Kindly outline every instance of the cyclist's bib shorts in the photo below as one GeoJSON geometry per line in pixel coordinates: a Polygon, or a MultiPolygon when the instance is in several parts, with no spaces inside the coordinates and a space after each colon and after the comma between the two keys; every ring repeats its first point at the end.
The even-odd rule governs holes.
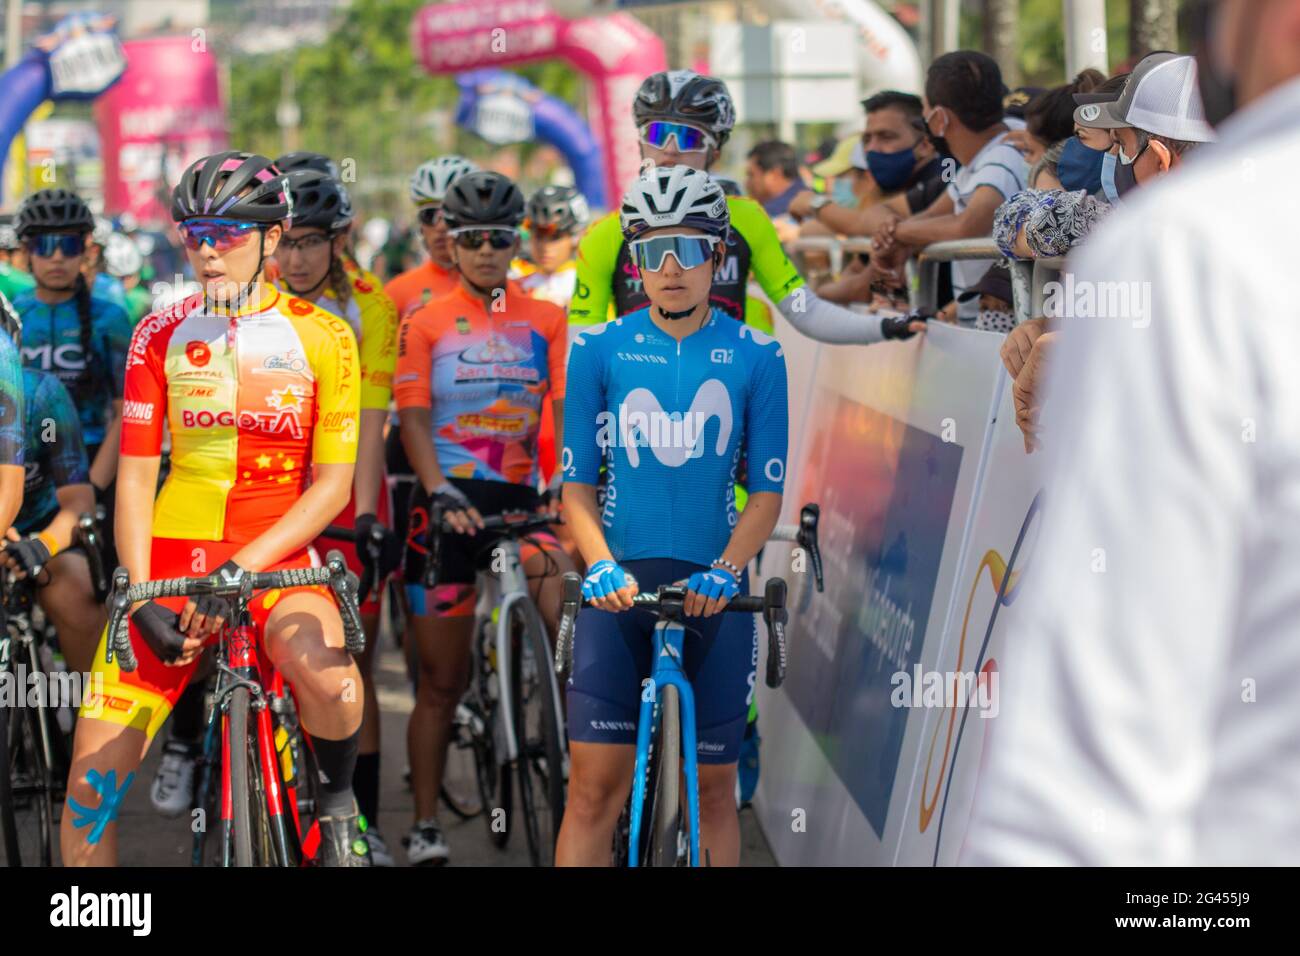
{"type": "MultiPolygon", "coordinates": [[[[134,672],[121,672],[116,659],[110,664],[105,662],[107,627],[97,647],[89,691],[83,699],[80,716],[103,720],[143,731],[150,741],[167,718],[200,662],[201,656],[186,666],[165,666],[139,635],[132,622],[130,632],[138,667],[134,672]]],[[[241,543],[161,538],[152,539],[150,578],[191,577],[212,572],[245,545],[241,543]]],[[[257,593],[248,606],[256,627],[263,634],[271,611],[285,593],[281,588],[257,593]]],[[[320,562],[312,549],[308,548],[264,570],[268,571],[319,566],[320,562]]],[[[163,598],[157,602],[179,614],[186,602],[185,598],[163,598]]],[[[328,587],[314,586],[303,589],[320,593],[333,602],[333,595],[328,587]]]]}
{"type": "MultiPolygon", "coordinates": [[[[473,536],[444,532],[441,537],[438,586],[430,590],[421,584],[428,557],[429,497],[418,483],[413,489],[409,511],[409,529],[406,543],[405,576],[408,600],[413,614],[443,617],[473,616],[476,600],[475,578],[477,570],[490,562],[492,549],[502,535],[483,530],[473,536]]],[[[450,482],[465,494],[484,518],[509,510],[533,511],[539,507],[540,495],[532,487],[504,481],[450,478],[450,482]]],[[[558,542],[550,531],[535,531],[520,541],[521,560],[527,562],[535,553],[562,551],[558,542]]]]}
{"type": "MultiPolygon", "coordinates": [[[[635,744],[643,680],[649,676],[656,614],[639,608],[615,613],[587,607],[578,614],[572,670],[567,689],[569,739],[586,743],[635,744]]],[[[698,762],[710,764],[737,763],[754,689],[758,650],[756,616],[724,613],[707,618],[686,618],[683,667],[694,693],[698,762]]],[[[656,558],[621,562],[635,578],[642,593],[684,579],[706,567],[685,561],[656,558]]],[[[747,570],[741,579],[741,595],[748,593],[747,570]]]]}

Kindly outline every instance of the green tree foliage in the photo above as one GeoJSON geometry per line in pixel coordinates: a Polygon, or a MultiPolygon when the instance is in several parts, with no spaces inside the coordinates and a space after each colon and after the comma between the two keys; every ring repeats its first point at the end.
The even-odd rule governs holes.
{"type": "MultiPolygon", "coordinates": [[[[486,155],[492,148],[472,135],[453,128],[458,93],[453,78],[430,76],[416,61],[409,37],[413,15],[429,0],[353,0],[325,42],[273,55],[233,57],[229,65],[229,112],[233,145],[273,156],[282,152],[282,133],[275,119],[285,70],[291,70],[301,116],[297,147],[326,153],[341,161],[352,160],[356,179],[349,187],[371,209],[404,207],[407,176],[418,163],[441,152],[454,149],[472,157],[486,155]]],[[[516,70],[540,88],[573,104],[581,103],[584,93],[581,79],[566,63],[538,62],[516,70]]],[[[525,144],[519,148],[524,161],[537,144],[525,144]]]]}

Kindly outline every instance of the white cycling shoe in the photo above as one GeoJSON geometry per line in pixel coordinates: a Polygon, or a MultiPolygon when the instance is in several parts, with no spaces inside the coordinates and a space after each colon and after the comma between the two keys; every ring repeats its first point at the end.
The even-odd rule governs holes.
{"type": "Polygon", "coordinates": [[[408,862],[414,866],[437,866],[447,864],[449,857],[449,849],[437,820],[432,818],[417,822],[403,842],[406,846],[408,862]]]}
{"type": "Polygon", "coordinates": [[[150,799],[153,806],[158,812],[167,817],[177,817],[191,809],[193,795],[195,758],[189,746],[175,741],[165,743],[162,759],[151,786],[150,799]]]}

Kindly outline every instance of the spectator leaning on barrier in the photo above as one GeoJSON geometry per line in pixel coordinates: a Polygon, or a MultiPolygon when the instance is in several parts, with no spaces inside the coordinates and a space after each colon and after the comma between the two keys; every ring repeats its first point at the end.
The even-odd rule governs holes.
{"type": "Polygon", "coordinates": [[[1002,671],[998,725],[992,734],[961,859],[971,865],[1261,866],[1293,864],[1300,856],[1300,716],[1293,691],[1300,682],[1299,496],[1300,433],[1294,410],[1300,406],[1300,302],[1277,294],[1277,280],[1293,271],[1300,195],[1280,188],[1300,162],[1300,0],[1224,0],[1196,6],[1210,27],[1198,78],[1209,121],[1223,121],[1217,145],[1122,205],[1073,258],[1073,283],[1080,288],[1131,288],[1141,295],[1129,308],[1068,318],[1048,397],[1054,439],[1044,483],[1049,492],[1031,565],[1041,572],[1019,598],[1015,666],[1002,671]]]}
{"type": "MultiPolygon", "coordinates": [[[[942,195],[921,213],[882,224],[875,234],[875,246],[885,265],[897,265],[913,251],[939,241],[989,236],[997,206],[1024,188],[1027,166],[1021,152],[1005,140],[1009,129],[1003,121],[1002,82],[998,64],[985,54],[972,51],[959,51],[943,55],[930,66],[926,80],[927,128],[936,141],[942,141],[961,165],[942,195]]],[[[986,259],[953,262],[953,285],[957,294],[974,285],[993,263],[986,259]]],[[[958,304],[957,313],[973,321],[978,310],[974,301],[958,304]]]]}
{"type": "Polygon", "coordinates": [[[1089,93],[1105,81],[1105,76],[1093,68],[1081,72],[1072,82],[1038,92],[1024,107],[1025,128],[1021,130],[1012,130],[1006,139],[1020,150],[1031,166],[1039,160],[1047,148],[1071,136],[1073,132],[1074,93],[1089,93]]]}
{"type": "Polygon", "coordinates": [[[745,174],[745,185],[748,195],[760,203],[769,216],[774,219],[787,214],[790,202],[805,187],[799,175],[798,157],[793,145],[773,140],[757,143],[747,154],[745,174]]]}

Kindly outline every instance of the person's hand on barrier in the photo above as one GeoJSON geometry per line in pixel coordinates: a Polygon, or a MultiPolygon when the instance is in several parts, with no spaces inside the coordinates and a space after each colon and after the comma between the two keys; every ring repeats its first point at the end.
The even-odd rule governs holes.
{"type": "Polygon", "coordinates": [[[582,597],[598,609],[614,612],[630,609],[633,605],[631,600],[638,592],[638,586],[634,577],[612,560],[601,560],[592,565],[588,570],[582,586],[582,597]]]}
{"type": "Polygon", "coordinates": [[[739,593],[739,585],[734,575],[727,568],[713,567],[706,571],[695,572],[686,581],[687,593],[684,605],[684,612],[689,616],[711,616],[723,610],[729,601],[739,593]]]}
{"type": "Polygon", "coordinates": [[[1016,325],[1007,336],[1001,347],[1001,358],[1010,376],[1014,379],[1018,377],[1030,355],[1035,343],[1046,332],[1046,318],[1038,318],[1016,325]]]}
{"type": "Polygon", "coordinates": [[[927,310],[918,309],[901,316],[883,318],[881,324],[881,332],[884,339],[906,340],[917,334],[925,331],[927,322],[933,315],[927,310]]]}
{"type": "Polygon", "coordinates": [[[1040,423],[1043,396],[1048,372],[1049,358],[1060,333],[1046,333],[1038,337],[1020,373],[1013,384],[1013,399],[1016,411],[1016,421],[1024,436],[1026,453],[1030,454],[1041,445],[1040,435],[1042,430],[1040,423]]]}
{"type": "Polygon", "coordinates": [[[474,507],[464,492],[448,481],[444,481],[430,492],[431,504],[441,509],[444,518],[455,533],[474,535],[478,529],[484,527],[482,516],[474,507]]]}
{"type": "Polygon", "coordinates": [[[879,257],[890,257],[897,247],[895,232],[899,219],[890,219],[879,226],[873,237],[873,260],[879,257]]]}

